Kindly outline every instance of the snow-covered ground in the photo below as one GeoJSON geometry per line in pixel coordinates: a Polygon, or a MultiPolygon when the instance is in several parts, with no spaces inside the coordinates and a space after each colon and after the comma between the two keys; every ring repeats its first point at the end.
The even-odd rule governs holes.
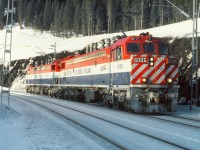
{"type": "MultiPolygon", "coordinates": [[[[54,150],[73,149],[77,150],[84,149],[116,149],[116,147],[110,144],[78,126],[71,122],[66,120],[59,116],[54,114],[45,108],[39,107],[31,103],[17,100],[13,97],[11,97],[10,102],[10,106],[6,106],[7,102],[7,98],[6,93],[3,97],[3,104],[0,102],[0,149],[7,150],[30,150],[54,150]]],[[[130,125],[139,131],[141,130],[148,134],[149,133],[157,133],[156,137],[157,136],[162,136],[166,139],[172,140],[174,139],[180,143],[182,138],[186,140],[184,144],[190,147],[195,145],[188,145],[189,141],[194,142],[198,145],[197,143],[200,143],[199,139],[197,138],[199,135],[197,130],[192,128],[190,130],[185,127],[178,126],[174,126],[170,123],[164,122],[157,122],[155,125],[155,121],[150,118],[145,118],[129,113],[117,111],[99,107],[86,105],[84,104],[64,101],[56,99],[51,99],[47,97],[42,97],[42,99],[56,103],[68,105],[74,108],[79,108],[79,111],[86,110],[94,115],[99,115],[105,119],[110,118],[110,121],[115,120],[119,123],[126,123],[126,125],[130,125]],[[192,133],[198,133],[195,135],[192,133]]],[[[78,120],[82,122],[87,124],[91,127],[96,128],[103,132],[103,130],[113,130],[109,127],[105,127],[100,124],[92,125],[95,123],[91,123],[90,117],[85,117],[88,119],[83,119],[77,114],[70,111],[60,109],[58,110],[69,115],[75,119],[79,118],[78,120]]],[[[200,119],[200,109],[198,108],[189,112],[189,106],[179,106],[178,111],[176,115],[200,119]]],[[[151,140],[149,141],[144,141],[144,143],[137,143],[135,147],[141,147],[145,148],[145,145],[151,145],[148,149],[160,147],[155,142],[152,147],[151,140]]],[[[115,137],[117,134],[110,135],[109,133],[104,133],[119,140],[121,138],[115,137]]],[[[143,140],[145,138],[138,138],[133,140],[132,142],[143,140]]],[[[131,145],[131,140],[127,141],[127,145],[131,145]]],[[[131,134],[127,134],[127,137],[131,136],[132,132],[131,134]]],[[[122,142],[125,138],[121,137],[122,142]]],[[[116,133],[120,133],[120,131],[116,131],[116,133]]],[[[123,131],[120,135],[124,135],[123,131]]],[[[162,149],[166,149],[166,147],[162,147],[162,149]]]]}
{"type": "Polygon", "coordinates": [[[96,150],[107,149],[115,149],[114,146],[101,139],[85,130],[84,130],[71,122],[64,119],[53,114],[49,111],[31,104],[28,104],[13,100],[11,97],[10,102],[10,106],[4,105],[7,104],[7,97],[5,94],[3,97],[3,103],[0,103],[0,149],[3,150],[66,150],[70,149],[79,150],[91,150],[98,149],[96,150]]]}
{"type": "MultiPolygon", "coordinates": [[[[82,37],[65,39],[63,38],[54,37],[53,35],[48,32],[44,32],[42,33],[38,31],[35,31],[31,29],[20,29],[19,25],[14,27],[13,28],[13,39],[12,56],[12,60],[19,59],[26,59],[40,54],[36,53],[39,52],[43,51],[46,53],[51,53],[53,52],[51,45],[55,44],[56,42],[56,47],[58,52],[65,51],[63,50],[72,51],[82,49],[88,44],[90,44],[94,42],[97,42],[104,38],[109,38],[118,35],[122,35],[122,33],[105,34],[101,35],[82,37]]],[[[159,27],[142,30],[130,31],[126,32],[127,35],[138,35],[143,32],[148,32],[152,34],[153,36],[162,37],[191,37],[192,35],[192,20],[187,20],[189,21],[185,21],[178,23],[176,23],[159,27]]],[[[3,56],[5,34],[5,30],[1,30],[3,31],[0,31],[0,56],[3,56]]],[[[200,23],[200,19],[198,19],[198,24],[200,23]]]]}
{"type": "MultiPolygon", "coordinates": [[[[11,101],[10,105],[11,107],[6,106],[0,103],[0,150],[25,150],[29,149],[36,150],[46,150],[53,149],[51,150],[64,149],[113,149],[114,147],[97,138],[96,136],[89,134],[73,124],[69,122],[57,117],[49,112],[37,107],[11,101]]],[[[20,30],[18,25],[13,28],[13,39],[12,60],[17,59],[27,58],[38,55],[40,55],[37,52],[45,51],[43,52],[48,53],[54,52],[49,47],[56,42],[58,52],[65,50],[71,51],[81,49],[92,42],[96,42],[104,38],[108,38],[117,35],[121,35],[121,33],[108,34],[84,37],[65,39],[54,37],[48,32],[37,32],[30,29],[24,29],[20,30]]],[[[182,22],[146,30],[132,31],[126,32],[127,35],[137,35],[143,32],[150,32],[153,36],[164,37],[191,37],[192,33],[192,20],[182,22]]],[[[189,110],[189,106],[180,106],[178,109],[177,115],[185,116],[200,119],[200,109],[198,108],[192,111],[189,110]]],[[[0,61],[3,54],[4,46],[5,30],[1,30],[0,33],[0,61]]],[[[23,79],[17,79],[14,85],[14,89],[23,89],[23,79]]],[[[2,99],[5,104],[7,99],[2,99]]],[[[200,23],[200,18],[197,22],[200,23]]]]}

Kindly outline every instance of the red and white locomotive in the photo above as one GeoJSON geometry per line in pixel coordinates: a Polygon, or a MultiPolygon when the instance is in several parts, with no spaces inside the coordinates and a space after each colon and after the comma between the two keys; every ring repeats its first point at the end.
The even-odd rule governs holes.
{"type": "Polygon", "coordinates": [[[88,102],[97,101],[102,101],[110,107],[116,106],[120,109],[130,109],[136,112],[150,112],[175,111],[178,99],[178,60],[172,55],[170,53],[167,43],[165,43],[163,39],[153,37],[147,33],[143,33],[138,36],[134,36],[116,37],[113,42],[109,39],[103,40],[99,42],[99,49],[97,43],[96,43],[91,46],[86,48],[86,53],[81,55],[69,56],[61,60],[54,61],[53,64],[31,67],[28,69],[26,78],[27,92],[36,93],[45,93],[52,96],[88,102]],[[43,69],[48,67],[48,70],[43,69]]]}

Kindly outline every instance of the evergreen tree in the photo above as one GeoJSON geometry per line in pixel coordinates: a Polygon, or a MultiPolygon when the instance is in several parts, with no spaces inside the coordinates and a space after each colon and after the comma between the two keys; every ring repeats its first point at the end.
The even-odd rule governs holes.
{"type": "Polygon", "coordinates": [[[154,27],[158,25],[160,20],[159,16],[160,18],[159,11],[159,7],[161,8],[161,6],[159,6],[159,2],[159,0],[155,0],[151,2],[153,3],[150,5],[151,9],[150,20],[151,18],[150,24],[151,22],[151,27],[154,27]]]}
{"type": "Polygon", "coordinates": [[[87,11],[86,2],[85,0],[82,2],[81,11],[81,23],[82,27],[81,25],[81,31],[83,36],[87,35],[87,24],[86,20],[87,22],[87,17],[85,13],[87,11]]]}
{"type": "Polygon", "coordinates": [[[65,37],[72,36],[73,27],[74,15],[74,8],[73,1],[69,0],[67,0],[64,8],[63,17],[63,26],[64,30],[63,30],[65,33],[65,37]]]}
{"type": "Polygon", "coordinates": [[[114,32],[112,30],[113,24],[113,20],[114,14],[113,16],[114,13],[113,12],[114,4],[114,0],[108,0],[107,3],[107,18],[108,22],[107,20],[108,25],[107,23],[108,28],[107,29],[108,33],[114,32]]]}
{"type": "Polygon", "coordinates": [[[77,36],[81,33],[81,11],[80,13],[81,8],[81,4],[82,4],[81,0],[74,0],[73,3],[77,5],[74,5],[74,19],[73,23],[74,21],[73,26],[73,30],[77,36]]]}
{"type": "Polygon", "coordinates": [[[152,4],[151,0],[145,0],[144,2],[143,17],[143,27],[146,28],[150,27],[151,17],[150,19],[151,9],[152,4]]]}
{"type": "Polygon", "coordinates": [[[134,18],[133,17],[134,21],[134,29],[137,30],[135,29],[140,29],[142,28],[143,20],[143,14],[142,16],[143,12],[143,1],[141,4],[141,0],[135,0],[130,2],[132,3],[130,4],[131,8],[131,13],[133,14],[134,18]]]}
{"type": "Polygon", "coordinates": [[[18,14],[18,20],[20,27],[21,29],[24,22],[24,15],[25,5],[25,1],[23,0],[18,0],[17,6],[18,14]]]}
{"type": "Polygon", "coordinates": [[[60,4],[56,1],[54,4],[55,8],[55,11],[53,23],[53,32],[55,36],[63,36],[60,34],[62,34],[61,32],[63,28],[63,20],[62,16],[64,11],[64,6],[63,8],[64,4],[62,2],[61,6],[58,5],[60,4]]]}
{"type": "Polygon", "coordinates": [[[113,11],[114,16],[113,20],[113,24],[112,29],[114,32],[119,32],[122,24],[123,12],[121,5],[123,3],[119,0],[115,0],[113,11]]]}
{"type": "Polygon", "coordinates": [[[55,6],[54,12],[54,16],[52,30],[55,36],[59,36],[57,34],[59,31],[59,29],[57,25],[59,21],[58,19],[59,15],[59,4],[56,2],[54,2],[54,8],[55,6]]]}
{"type": "Polygon", "coordinates": [[[3,29],[3,28],[5,24],[5,18],[4,13],[5,9],[7,6],[7,0],[1,0],[0,3],[0,30],[3,29]]]}
{"type": "Polygon", "coordinates": [[[0,30],[3,29],[5,23],[4,22],[4,14],[1,10],[0,13],[0,30]]]}
{"type": "Polygon", "coordinates": [[[33,24],[34,12],[34,8],[33,10],[34,6],[33,4],[34,4],[33,0],[29,1],[31,2],[26,2],[25,6],[26,5],[27,5],[26,10],[25,12],[27,12],[23,14],[25,14],[25,25],[26,27],[31,26],[31,28],[33,24]]]}
{"type": "Polygon", "coordinates": [[[159,25],[163,25],[164,23],[164,16],[166,9],[167,6],[165,4],[163,0],[159,0],[158,3],[159,6],[160,4],[160,7],[158,7],[158,13],[160,14],[159,17],[159,25]]]}
{"type": "Polygon", "coordinates": [[[87,33],[87,35],[92,35],[94,34],[95,20],[95,13],[96,5],[97,1],[95,0],[85,0],[85,8],[86,12],[85,12],[87,19],[87,30],[88,28],[87,33]]]}
{"type": "Polygon", "coordinates": [[[52,14],[53,16],[51,4],[50,0],[47,0],[45,4],[43,15],[43,26],[44,30],[50,30],[52,19],[52,14]]]}
{"type": "Polygon", "coordinates": [[[122,17],[121,17],[123,25],[122,28],[123,30],[128,31],[130,29],[131,25],[131,21],[134,15],[131,10],[131,4],[130,0],[126,0],[128,1],[122,1],[121,4],[120,8],[121,7],[123,12],[122,14],[122,17]]]}
{"type": "Polygon", "coordinates": [[[37,0],[34,5],[34,15],[33,24],[33,28],[38,30],[38,28],[39,30],[42,23],[40,19],[41,17],[41,12],[43,9],[42,5],[44,4],[40,2],[43,2],[41,0],[37,0]]]}
{"type": "Polygon", "coordinates": [[[163,3],[166,5],[165,10],[164,17],[163,21],[164,19],[164,24],[168,24],[172,22],[173,22],[173,18],[175,17],[173,17],[175,14],[174,8],[171,6],[172,5],[167,2],[165,0],[163,3]]]}
{"type": "MultiPolygon", "coordinates": [[[[181,14],[181,13],[165,0],[58,0],[17,0],[17,17],[20,27],[24,24],[28,27],[33,27],[38,30],[51,30],[55,36],[59,36],[70,37],[76,35],[82,34],[83,36],[87,35],[91,35],[108,32],[109,33],[114,32],[118,32],[122,25],[123,31],[138,29],[148,28],[184,20],[187,18],[181,14]]],[[[178,7],[183,10],[191,16],[192,16],[192,2],[188,2],[187,0],[169,0],[173,3],[178,7]]],[[[5,17],[3,17],[5,5],[4,7],[1,2],[0,9],[0,29],[4,27],[5,17]]],[[[6,4],[7,0],[0,0],[2,1],[6,4]]]]}
{"type": "Polygon", "coordinates": [[[96,19],[95,17],[96,21],[96,28],[95,32],[98,34],[100,33],[104,33],[106,29],[106,19],[107,21],[106,14],[106,9],[105,2],[104,4],[101,0],[101,2],[99,2],[95,13],[96,15],[96,19]]]}
{"type": "Polygon", "coordinates": [[[4,8],[1,3],[0,8],[0,29],[3,29],[4,23],[4,12],[3,9],[4,11],[3,7],[4,8]]]}

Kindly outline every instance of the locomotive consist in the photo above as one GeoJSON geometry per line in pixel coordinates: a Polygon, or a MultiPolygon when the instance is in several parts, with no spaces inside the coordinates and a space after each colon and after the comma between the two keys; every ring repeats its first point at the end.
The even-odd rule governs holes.
{"type": "Polygon", "coordinates": [[[92,46],[86,48],[86,53],[81,55],[77,54],[73,56],[69,56],[61,60],[57,60],[50,64],[38,66],[29,66],[26,77],[26,91],[30,93],[42,94],[74,100],[80,101],[93,102],[102,101],[111,108],[114,106],[120,109],[130,109],[135,112],[150,112],[175,111],[178,99],[178,60],[171,53],[166,42],[163,39],[154,37],[147,33],[143,33],[138,36],[132,36],[116,37],[112,43],[110,39],[103,40],[99,42],[99,48],[97,48],[97,43],[92,46]]]}

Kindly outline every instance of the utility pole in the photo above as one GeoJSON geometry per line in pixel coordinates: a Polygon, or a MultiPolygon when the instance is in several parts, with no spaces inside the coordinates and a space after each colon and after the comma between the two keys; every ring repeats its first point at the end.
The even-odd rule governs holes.
{"type": "MultiPolygon", "coordinates": [[[[193,0],[193,23],[192,40],[192,56],[191,73],[191,79],[190,84],[191,82],[191,89],[190,106],[190,110],[192,110],[193,101],[194,99],[194,103],[196,106],[199,101],[198,94],[198,21],[197,23],[198,15],[198,0],[193,0]]],[[[165,0],[168,2],[174,7],[179,10],[182,14],[188,18],[191,18],[187,13],[177,7],[172,3],[168,0],[165,0]]]]}
{"type": "Polygon", "coordinates": [[[162,26],[164,23],[164,18],[163,20],[164,16],[164,10],[162,10],[161,13],[161,22],[160,20],[161,24],[162,26]]]}
{"type": "Polygon", "coordinates": [[[4,55],[3,62],[2,75],[1,79],[2,83],[1,92],[1,103],[2,101],[2,95],[5,93],[9,94],[8,95],[8,104],[9,106],[10,94],[10,89],[11,83],[10,79],[11,77],[10,73],[11,69],[11,57],[12,41],[12,28],[14,24],[14,20],[13,19],[16,9],[14,7],[14,2],[17,0],[8,0],[7,9],[6,7],[4,15],[6,16],[6,29],[5,42],[4,55]],[[4,78],[4,74],[8,74],[8,90],[4,90],[3,86],[4,78]],[[5,67],[6,63],[6,59],[9,63],[7,68],[5,67]]]}
{"type": "Polygon", "coordinates": [[[142,0],[141,5],[141,29],[143,29],[143,20],[144,8],[144,1],[142,0]]]}
{"type": "Polygon", "coordinates": [[[197,1],[199,0],[193,0],[193,25],[192,48],[192,58],[191,75],[191,94],[190,107],[190,111],[192,108],[192,104],[194,99],[194,104],[197,105],[198,101],[198,27],[197,29],[198,25],[197,23],[198,13],[198,3],[197,1]]]}

